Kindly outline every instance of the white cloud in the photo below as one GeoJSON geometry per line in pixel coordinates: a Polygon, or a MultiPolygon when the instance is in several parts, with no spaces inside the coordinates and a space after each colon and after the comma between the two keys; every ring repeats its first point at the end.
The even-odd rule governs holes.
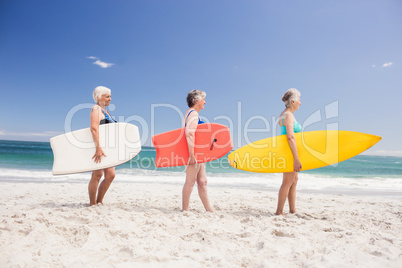
{"type": "Polygon", "coordinates": [[[46,132],[38,133],[26,133],[27,136],[31,136],[46,137],[51,137],[63,134],[62,132],[50,131],[44,131],[46,132]]]}
{"type": "Polygon", "coordinates": [[[381,150],[377,150],[375,151],[371,151],[363,153],[361,154],[366,155],[384,156],[397,156],[401,157],[402,155],[402,151],[393,151],[381,150]]]}
{"type": "Polygon", "coordinates": [[[392,65],[394,63],[390,62],[386,62],[388,63],[385,63],[381,66],[384,67],[388,67],[392,65]]]}
{"type": "Polygon", "coordinates": [[[99,60],[96,61],[92,64],[95,64],[101,67],[102,68],[108,68],[114,65],[113,63],[109,63],[103,62],[99,60]]]}
{"type": "Polygon", "coordinates": [[[0,136],[15,137],[51,137],[63,134],[62,132],[52,131],[39,132],[29,133],[30,132],[22,133],[10,132],[4,131],[0,131],[0,136]]]}
{"type": "Polygon", "coordinates": [[[372,65],[373,68],[377,67],[375,66],[377,65],[372,65]]]}
{"type": "Polygon", "coordinates": [[[92,56],[90,56],[86,58],[94,60],[96,60],[96,61],[92,63],[99,66],[102,68],[109,68],[114,65],[113,63],[109,63],[101,61],[98,57],[92,56]]]}

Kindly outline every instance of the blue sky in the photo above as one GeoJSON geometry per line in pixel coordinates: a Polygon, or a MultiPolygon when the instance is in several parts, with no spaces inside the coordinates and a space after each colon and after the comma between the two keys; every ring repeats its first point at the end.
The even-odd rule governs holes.
{"type": "Polygon", "coordinates": [[[89,127],[89,103],[93,103],[92,92],[97,85],[104,85],[112,89],[112,114],[117,118],[139,125],[145,145],[151,145],[150,135],[181,127],[181,113],[187,109],[185,100],[187,92],[192,89],[201,89],[207,92],[207,104],[201,114],[207,120],[228,125],[231,120],[235,148],[262,138],[278,135],[274,122],[283,109],[281,97],[288,88],[295,87],[302,93],[302,107],[294,114],[306,131],[326,129],[333,123],[340,129],[363,132],[382,136],[383,140],[368,152],[378,154],[402,155],[402,126],[401,122],[402,74],[402,1],[358,1],[267,1],[207,0],[87,1],[1,0],[0,5],[0,90],[4,100],[0,109],[0,139],[48,141],[50,137],[64,133],[66,119],[73,108],[82,107],[69,120],[71,130],[89,127]],[[313,124],[307,124],[318,112],[323,119],[313,124]]]}

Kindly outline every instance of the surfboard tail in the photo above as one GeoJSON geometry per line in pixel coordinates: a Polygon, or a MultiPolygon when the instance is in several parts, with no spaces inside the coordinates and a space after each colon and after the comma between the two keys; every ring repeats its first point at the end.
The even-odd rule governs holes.
{"type": "Polygon", "coordinates": [[[188,153],[187,142],[184,136],[184,130],[178,129],[180,130],[170,131],[166,133],[157,134],[152,137],[152,141],[154,145],[156,153],[155,162],[155,166],[158,168],[163,168],[175,166],[182,166],[187,164],[188,158],[188,153]],[[183,153],[181,154],[176,154],[177,150],[183,153]]]}

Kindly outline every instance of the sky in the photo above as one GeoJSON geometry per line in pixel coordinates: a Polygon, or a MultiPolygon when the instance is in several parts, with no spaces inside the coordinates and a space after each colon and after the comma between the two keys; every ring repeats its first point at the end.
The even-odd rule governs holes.
{"type": "Polygon", "coordinates": [[[284,108],[281,98],[288,88],[297,88],[301,93],[301,107],[294,115],[305,131],[336,129],[362,132],[382,136],[382,140],[366,153],[373,154],[402,156],[402,112],[402,1],[338,0],[275,1],[265,0],[166,0],[108,1],[0,0],[0,91],[4,101],[0,107],[0,140],[48,141],[52,137],[70,131],[89,127],[89,112],[93,104],[92,93],[96,86],[108,86],[112,91],[112,104],[109,108],[112,115],[121,122],[129,122],[139,127],[143,145],[152,146],[150,136],[182,127],[183,113],[187,110],[186,96],[191,89],[201,89],[207,93],[205,109],[199,113],[205,120],[230,126],[235,149],[259,139],[278,135],[277,119],[284,108]]]}

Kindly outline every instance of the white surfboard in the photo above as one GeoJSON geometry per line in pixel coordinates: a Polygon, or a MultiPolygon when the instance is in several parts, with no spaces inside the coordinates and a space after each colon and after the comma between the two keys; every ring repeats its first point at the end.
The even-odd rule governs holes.
{"type": "Polygon", "coordinates": [[[102,158],[101,163],[95,163],[92,158],[96,151],[90,128],[83,129],[71,132],[51,138],[50,143],[53,151],[54,159],[52,171],[53,175],[61,175],[85,172],[103,169],[119,165],[131,160],[141,151],[141,145],[138,127],[134,125],[126,123],[111,123],[99,126],[99,142],[106,156],[102,158]]]}

